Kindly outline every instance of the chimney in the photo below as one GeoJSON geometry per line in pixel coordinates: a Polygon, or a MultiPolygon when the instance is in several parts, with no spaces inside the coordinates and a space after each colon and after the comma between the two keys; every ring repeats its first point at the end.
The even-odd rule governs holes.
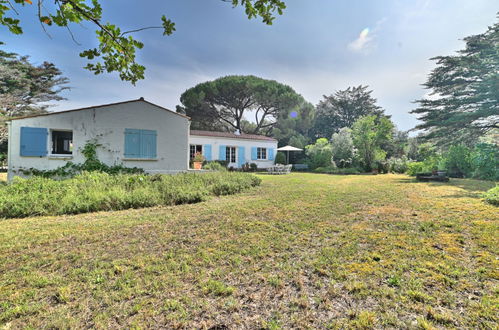
{"type": "Polygon", "coordinates": [[[241,135],[241,133],[239,129],[238,129],[236,130],[235,130],[234,134],[237,135],[241,135]]]}

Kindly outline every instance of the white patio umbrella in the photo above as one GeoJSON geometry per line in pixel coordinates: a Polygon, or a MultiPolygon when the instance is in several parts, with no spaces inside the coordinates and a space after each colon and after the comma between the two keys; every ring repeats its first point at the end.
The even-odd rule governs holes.
{"type": "Polygon", "coordinates": [[[289,145],[276,149],[279,151],[286,151],[287,155],[286,160],[288,165],[289,163],[289,152],[292,151],[302,151],[303,149],[298,148],[289,145]]]}

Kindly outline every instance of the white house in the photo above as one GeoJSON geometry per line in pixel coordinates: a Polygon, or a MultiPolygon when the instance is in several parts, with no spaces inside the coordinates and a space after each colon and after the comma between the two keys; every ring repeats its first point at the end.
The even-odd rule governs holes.
{"type": "Polygon", "coordinates": [[[250,134],[240,134],[236,133],[190,130],[190,148],[189,155],[192,160],[196,152],[201,152],[207,161],[216,160],[222,160],[227,161],[229,167],[239,168],[246,163],[255,163],[260,168],[266,168],[274,165],[274,158],[277,147],[277,140],[265,136],[250,134]]]}
{"type": "Polygon", "coordinates": [[[85,159],[81,152],[82,148],[89,142],[94,141],[100,145],[96,152],[99,160],[108,165],[122,164],[127,167],[136,167],[144,169],[148,173],[175,173],[189,170],[189,158],[197,151],[202,152],[207,160],[229,160],[229,166],[240,167],[245,163],[255,163],[262,168],[270,166],[273,162],[277,141],[271,138],[257,135],[237,134],[217,132],[192,131],[190,136],[190,121],[188,117],[141,99],[85,108],[36,115],[12,119],[8,123],[9,135],[8,158],[8,176],[9,180],[16,175],[22,175],[22,169],[52,170],[64,165],[69,161],[81,164],[85,159]]]}
{"type": "Polygon", "coordinates": [[[150,173],[173,173],[188,170],[188,146],[190,121],[188,117],[148,102],[142,99],[79,109],[44,114],[14,119],[8,122],[9,134],[8,157],[8,174],[9,180],[15,175],[22,175],[21,169],[35,168],[39,170],[52,170],[64,165],[69,161],[80,164],[85,160],[81,152],[82,147],[89,141],[95,140],[100,146],[97,150],[98,159],[107,165],[122,164],[127,167],[139,167],[150,173]]]}

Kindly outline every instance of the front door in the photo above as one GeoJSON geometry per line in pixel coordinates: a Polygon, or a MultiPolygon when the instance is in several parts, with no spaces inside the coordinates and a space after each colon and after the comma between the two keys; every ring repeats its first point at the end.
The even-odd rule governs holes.
{"type": "Polygon", "coordinates": [[[226,158],[229,167],[237,167],[237,163],[236,161],[237,157],[236,156],[236,152],[237,148],[228,146],[227,148],[226,146],[226,158]]]}

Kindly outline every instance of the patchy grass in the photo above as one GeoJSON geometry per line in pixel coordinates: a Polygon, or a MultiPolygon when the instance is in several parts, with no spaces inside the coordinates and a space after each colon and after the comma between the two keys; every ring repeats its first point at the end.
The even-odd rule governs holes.
{"type": "Polygon", "coordinates": [[[0,225],[0,325],[12,328],[132,328],[136,327],[203,328],[226,325],[231,328],[454,328],[496,328],[498,320],[498,247],[499,225],[497,207],[482,202],[481,196],[493,183],[470,180],[453,180],[449,183],[417,183],[403,175],[353,176],[335,176],[316,174],[293,174],[286,176],[262,176],[262,186],[235,196],[216,197],[198,204],[77,215],[3,220],[0,225]]]}

